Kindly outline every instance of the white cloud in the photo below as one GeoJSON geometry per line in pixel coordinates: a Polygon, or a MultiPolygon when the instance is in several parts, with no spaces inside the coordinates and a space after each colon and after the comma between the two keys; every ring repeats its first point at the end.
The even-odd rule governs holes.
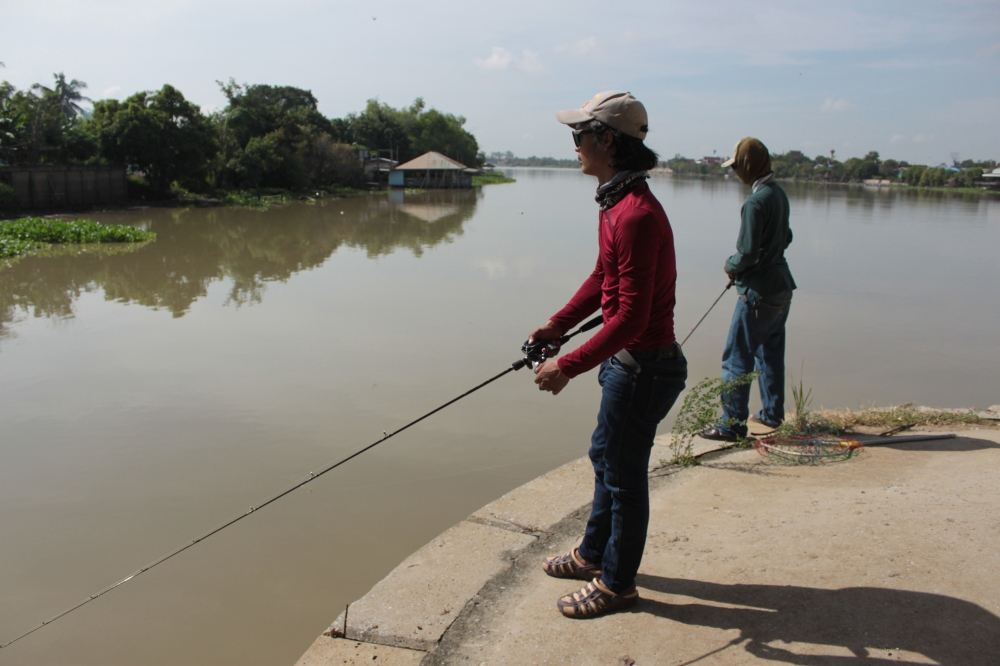
{"type": "Polygon", "coordinates": [[[824,101],[821,108],[822,112],[827,113],[842,112],[854,108],[854,104],[843,98],[827,97],[824,101]]]}
{"type": "Polygon", "coordinates": [[[514,59],[512,55],[506,48],[496,46],[492,48],[490,56],[484,59],[478,58],[475,61],[476,65],[483,69],[492,70],[506,70],[514,59]]]}
{"type": "Polygon", "coordinates": [[[104,89],[101,93],[101,99],[110,98],[118,98],[120,94],[122,89],[120,85],[113,85],[104,89]]]}
{"type": "Polygon", "coordinates": [[[891,143],[896,144],[904,142],[906,139],[905,135],[897,133],[891,134],[890,141],[891,143]]]}
{"type": "Polygon", "coordinates": [[[504,47],[494,46],[488,58],[475,58],[475,64],[482,69],[498,71],[503,71],[511,68],[530,73],[541,71],[543,67],[540,58],[536,52],[526,49],[521,51],[520,55],[516,56],[504,47]]]}

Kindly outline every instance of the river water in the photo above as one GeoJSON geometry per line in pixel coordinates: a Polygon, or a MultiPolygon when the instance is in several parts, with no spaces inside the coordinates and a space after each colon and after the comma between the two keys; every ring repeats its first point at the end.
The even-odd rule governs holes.
{"type": "MultiPolygon", "coordinates": [[[[597,243],[593,180],[573,170],[512,170],[517,182],[468,192],[386,193],[272,208],[156,209],[95,213],[93,219],[152,228],[159,238],[148,246],[74,249],[25,259],[0,270],[0,644],[15,636],[508,367],[527,332],[563,304],[593,265],[597,243]]],[[[500,380],[188,551],[0,652],[0,664],[291,664],[339,612],[420,545],[486,502],[585,451],[598,397],[593,372],[573,381],[559,397],[538,393],[523,369],[500,380]]],[[[995,255],[1000,243],[1000,200],[811,186],[788,187],[795,240],[787,255],[799,286],[789,320],[788,370],[813,391],[813,407],[852,407],[903,402],[980,407],[1000,402],[995,255]]],[[[744,188],[735,182],[679,180],[656,176],[651,181],[674,226],[678,256],[677,337],[685,335],[726,285],[721,262],[733,250],[744,188]]],[[[730,291],[686,345],[692,380],[716,375],[734,296],[730,291]]]]}

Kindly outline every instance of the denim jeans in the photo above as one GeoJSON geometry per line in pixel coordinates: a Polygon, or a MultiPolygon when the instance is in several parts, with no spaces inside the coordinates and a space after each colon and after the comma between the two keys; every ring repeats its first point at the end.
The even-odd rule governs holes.
{"type": "MultiPolygon", "coordinates": [[[[757,379],[762,405],[757,418],[768,425],[776,426],[784,420],[785,324],[789,313],[792,296],[791,291],[763,298],[749,290],[746,295],[740,295],[735,308],[722,359],[722,380],[728,381],[756,370],[760,373],[757,379]]],[[[750,384],[742,384],[723,394],[721,398],[723,412],[718,428],[742,436],[746,435],[746,422],[749,415],[750,384]]]]}
{"type": "Polygon", "coordinates": [[[584,560],[602,567],[602,582],[615,592],[625,592],[633,587],[645,545],[649,515],[648,463],[657,425],[664,418],[684,387],[687,375],[687,363],[677,346],[667,353],[635,355],[641,366],[638,371],[625,365],[614,357],[602,363],[598,377],[602,390],[601,402],[589,452],[595,474],[594,494],[591,513],[579,551],[584,560]]]}

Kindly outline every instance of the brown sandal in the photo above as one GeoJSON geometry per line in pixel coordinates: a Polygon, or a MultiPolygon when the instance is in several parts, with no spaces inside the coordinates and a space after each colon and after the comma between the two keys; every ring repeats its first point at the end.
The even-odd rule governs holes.
{"type": "Polygon", "coordinates": [[[543,564],[543,569],[547,575],[558,578],[565,578],[589,581],[601,575],[601,569],[598,565],[589,564],[580,557],[578,549],[575,548],[569,552],[562,555],[547,557],[543,564]]]}
{"type": "Polygon", "coordinates": [[[636,589],[632,587],[630,591],[617,594],[608,589],[596,578],[579,591],[562,597],[557,602],[557,607],[565,617],[577,619],[587,619],[629,608],[637,602],[639,597],[636,589]]]}

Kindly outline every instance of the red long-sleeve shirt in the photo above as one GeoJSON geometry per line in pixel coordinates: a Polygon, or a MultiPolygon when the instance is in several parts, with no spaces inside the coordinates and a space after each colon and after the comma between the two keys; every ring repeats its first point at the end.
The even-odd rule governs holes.
{"type": "Polygon", "coordinates": [[[571,378],[593,368],[620,350],[639,351],[667,347],[675,342],[673,314],[675,304],[676,262],[672,231],[663,208],[645,183],[625,196],[621,201],[599,214],[598,238],[599,252],[595,268],[567,304],[550,319],[562,331],[568,331],[600,306],[604,326],[582,346],[558,358],[559,368],[571,378]]]}

